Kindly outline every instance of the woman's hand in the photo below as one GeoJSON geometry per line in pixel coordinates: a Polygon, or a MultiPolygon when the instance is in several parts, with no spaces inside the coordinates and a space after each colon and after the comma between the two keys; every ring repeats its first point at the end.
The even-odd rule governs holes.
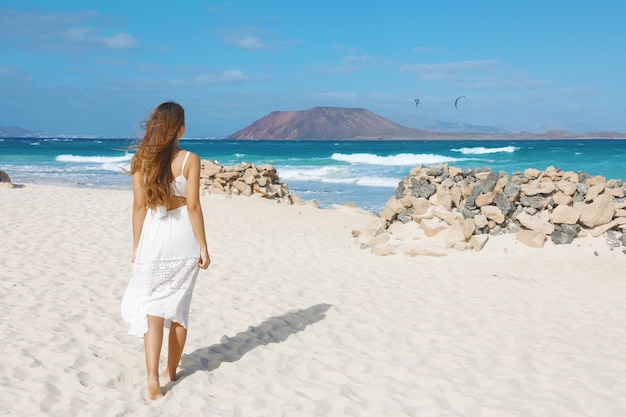
{"type": "Polygon", "coordinates": [[[209,266],[211,262],[210,257],[208,253],[208,251],[205,247],[205,249],[201,249],[200,253],[199,266],[202,269],[207,269],[209,266]]]}

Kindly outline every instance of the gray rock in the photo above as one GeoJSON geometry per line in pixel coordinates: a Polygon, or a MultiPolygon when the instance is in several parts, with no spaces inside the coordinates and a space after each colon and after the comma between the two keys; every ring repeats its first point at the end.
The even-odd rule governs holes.
{"type": "Polygon", "coordinates": [[[581,226],[577,224],[555,224],[555,229],[551,236],[551,240],[552,240],[554,244],[571,244],[580,231],[581,230],[581,226]]]}
{"type": "Polygon", "coordinates": [[[559,231],[556,231],[551,234],[551,238],[552,242],[556,245],[561,244],[571,244],[573,241],[574,239],[575,238],[559,231]]]}
{"type": "Polygon", "coordinates": [[[476,209],[475,201],[477,196],[483,193],[485,191],[484,190],[480,182],[476,182],[474,186],[469,197],[467,198],[466,203],[466,208],[470,209],[471,210],[476,209]]]}
{"type": "Polygon", "coordinates": [[[544,209],[548,204],[548,199],[539,195],[527,196],[523,195],[519,200],[522,205],[526,207],[531,207],[535,209],[540,210],[544,209]]]}
{"type": "Polygon", "coordinates": [[[513,205],[503,192],[501,192],[494,195],[494,202],[498,208],[502,211],[505,216],[509,214],[513,209],[513,205]]]}
{"type": "Polygon", "coordinates": [[[439,177],[443,175],[444,173],[444,168],[442,167],[432,167],[426,171],[426,174],[433,177],[439,177]]]}
{"type": "Polygon", "coordinates": [[[507,198],[517,198],[521,190],[521,186],[519,183],[511,181],[504,188],[504,193],[507,198]]]}
{"type": "Polygon", "coordinates": [[[411,178],[412,191],[411,195],[415,197],[421,197],[427,199],[431,196],[436,192],[436,186],[428,181],[424,180],[418,180],[414,178],[411,178]]]}
{"type": "Polygon", "coordinates": [[[618,232],[613,230],[609,230],[606,234],[606,241],[609,246],[612,247],[616,248],[621,246],[622,242],[620,241],[621,233],[618,232]]]}
{"type": "Polygon", "coordinates": [[[501,226],[497,225],[487,233],[492,236],[496,236],[502,234],[502,230],[501,226]]]}
{"type": "Polygon", "coordinates": [[[521,230],[521,226],[514,222],[515,221],[509,221],[506,229],[507,233],[516,233],[521,230]]]}
{"type": "Polygon", "coordinates": [[[405,194],[406,188],[404,184],[404,181],[400,181],[396,189],[395,195],[396,199],[401,199],[405,194]]]}
{"type": "Polygon", "coordinates": [[[398,220],[405,224],[409,222],[413,221],[414,208],[410,207],[401,213],[397,215],[397,220],[398,220]]]}
{"type": "Polygon", "coordinates": [[[476,208],[471,210],[467,208],[464,208],[461,212],[464,218],[473,218],[478,214],[480,214],[480,209],[478,209],[476,208]]]}
{"type": "Polygon", "coordinates": [[[486,179],[481,181],[482,187],[483,185],[484,192],[490,192],[494,191],[496,183],[500,177],[499,173],[492,172],[491,171],[486,179]]]}
{"type": "Polygon", "coordinates": [[[588,179],[592,178],[592,176],[590,174],[583,171],[580,171],[578,174],[579,182],[582,183],[583,183],[588,179]]]}

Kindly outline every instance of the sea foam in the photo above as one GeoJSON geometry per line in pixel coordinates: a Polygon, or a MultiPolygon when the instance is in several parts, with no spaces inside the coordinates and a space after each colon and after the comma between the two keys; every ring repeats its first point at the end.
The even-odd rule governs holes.
{"type": "Polygon", "coordinates": [[[86,163],[101,163],[103,164],[108,163],[125,162],[129,162],[132,158],[133,154],[128,154],[128,153],[122,156],[85,156],[68,154],[58,155],[55,159],[56,161],[61,162],[86,163]]]}
{"type": "Polygon", "coordinates": [[[403,153],[386,156],[380,156],[375,154],[365,153],[344,154],[340,153],[334,153],[330,158],[334,160],[354,164],[364,164],[390,166],[408,166],[427,165],[460,161],[466,158],[458,158],[435,154],[421,154],[403,153]]]}
{"type": "Polygon", "coordinates": [[[58,162],[63,162],[73,164],[88,165],[82,168],[86,170],[95,169],[107,171],[121,172],[130,170],[130,162],[134,154],[125,153],[127,154],[120,156],[89,156],[66,154],[59,155],[54,159],[58,162]],[[97,165],[94,167],[89,167],[89,164],[97,165]]]}
{"type": "Polygon", "coordinates": [[[361,174],[343,166],[324,166],[311,168],[301,167],[284,167],[280,169],[280,173],[281,181],[290,182],[290,181],[327,183],[328,184],[348,184],[367,187],[393,187],[397,186],[399,180],[398,178],[361,174]]]}
{"type": "Polygon", "coordinates": [[[506,146],[504,147],[491,148],[481,147],[465,147],[457,149],[452,149],[452,151],[459,152],[466,155],[477,155],[497,153],[513,153],[520,148],[513,146],[506,146]]]}

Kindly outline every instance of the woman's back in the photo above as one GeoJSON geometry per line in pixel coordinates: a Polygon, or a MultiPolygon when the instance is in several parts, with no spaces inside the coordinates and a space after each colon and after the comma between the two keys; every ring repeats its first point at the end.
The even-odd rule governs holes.
{"type": "Polygon", "coordinates": [[[190,154],[190,151],[179,150],[176,156],[172,159],[171,169],[172,175],[174,178],[172,185],[173,191],[175,196],[180,197],[186,197],[186,189],[187,179],[185,173],[185,166],[187,161],[190,154]]]}

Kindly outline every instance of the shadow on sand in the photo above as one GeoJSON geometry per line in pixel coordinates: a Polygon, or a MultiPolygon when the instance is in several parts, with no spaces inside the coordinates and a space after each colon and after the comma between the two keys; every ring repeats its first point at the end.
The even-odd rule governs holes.
{"type": "Polygon", "coordinates": [[[185,378],[200,370],[209,371],[216,369],[224,362],[235,362],[242,358],[245,354],[257,347],[264,345],[283,342],[291,335],[304,330],[307,326],[324,319],[326,311],[332,306],[328,304],[318,304],[302,310],[292,311],[277,317],[271,317],[255,327],[250,327],[245,331],[239,333],[233,337],[223,336],[219,343],[208,347],[197,349],[192,353],[183,355],[181,362],[181,370],[177,375],[177,380],[168,384],[167,390],[171,388],[185,378]]]}

